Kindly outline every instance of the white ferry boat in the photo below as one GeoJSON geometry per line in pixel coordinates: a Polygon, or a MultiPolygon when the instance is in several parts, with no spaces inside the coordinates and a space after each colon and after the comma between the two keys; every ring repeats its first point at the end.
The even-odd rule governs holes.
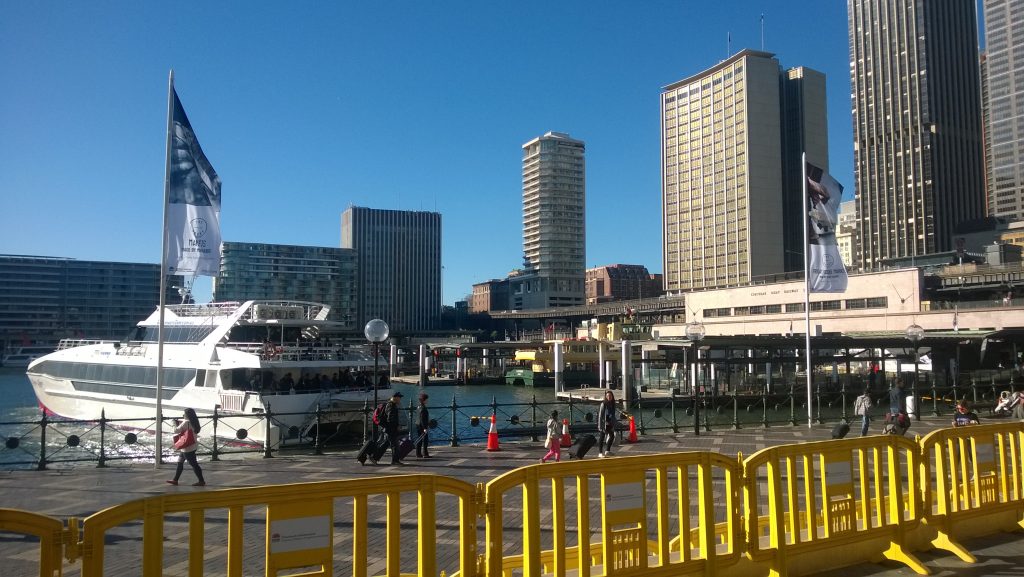
{"type": "Polygon", "coordinates": [[[37,345],[30,345],[28,346],[19,346],[9,348],[0,358],[0,367],[13,368],[25,368],[33,361],[55,350],[55,346],[37,345]]]}
{"type": "MultiPolygon", "coordinates": [[[[315,425],[317,407],[330,412],[331,420],[362,424],[364,405],[373,403],[373,357],[366,345],[324,346],[316,341],[320,329],[332,324],[326,320],[330,306],[298,301],[251,301],[165,306],[162,400],[165,432],[171,430],[171,418],[180,417],[185,407],[197,410],[205,435],[213,434],[210,418],[217,412],[217,436],[257,443],[277,444],[283,439],[306,433],[315,425]]],[[[42,409],[50,414],[78,420],[115,419],[111,425],[152,431],[156,414],[158,333],[158,309],[121,341],[62,340],[58,350],[33,361],[26,370],[42,409]]],[[[392,394],[385,383],[377,392],[378,399],[387,399],[392,394]]],[[[385,359],[377,360],[383,372],[388,367],[385,359]]]]}

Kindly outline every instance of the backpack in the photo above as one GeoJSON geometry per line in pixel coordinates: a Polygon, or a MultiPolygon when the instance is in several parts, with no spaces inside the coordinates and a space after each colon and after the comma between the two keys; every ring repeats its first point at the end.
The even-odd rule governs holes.
{"type": "Polygon", "coordinates": [[[375,408],[372,414],[372,422],[376,425],[380,425],[384,422],[386,407],[386,403],[382,403],[375,408]]]}

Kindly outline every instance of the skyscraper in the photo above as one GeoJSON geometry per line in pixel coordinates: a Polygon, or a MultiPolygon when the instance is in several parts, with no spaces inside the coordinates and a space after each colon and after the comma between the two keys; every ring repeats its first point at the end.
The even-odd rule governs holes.
{"type": "Polygon", "coordinates": [[[803,268],[802,168],[800,155],[806,150],[808,161],[823,167],[828,167],[827,122],[824,75],[804,67],[783,71],[772,54],[753,50],[744,50],[702,72],[664,87],[661,97],[662,207],[664,288],[670,292],[747,283],[762,276],[803,268]]]}
{"type": "Polygon", "coordinates": [[[438,328],[442,303],[441,270],[441,214],[432,212],[388,210],[359,207],[349,207],[341,216],[341,247],[354,249],[357,256],[356,291],[359,296],[357,310],[357,327],[363,327],[370,319],[379,318],[387,322],[393,332],[431,330],[438,328]]]}
{"type": "Polygon", "coordinates": [[[983,162],[976,9],[974,0],[945,0],[938,2],[922,0],[848,0],[857,213],[859,217],[860,265],[870,270],[885,259],[952,250],[956,224],[983,216],[983,162]]]}
{"type": "Polygon", "coordinates": [[[1015,220],[1024,219],[1024,54],[1019,47],[1024,45],[1024,0],[984,0],[984,11],[986,50],[984,65],[987,73],[986,107],[987,111],[986,125],[987,189],[987,209],[989,215],[1008,217],[1015,220]]]}
{"type": "Polygon", "coordinates": [[[523,145],[523,226],[524,272],[511,280],[511,305],[516,309],[531,309],[583,305],[585,298],[585,143],[562,133],[549,132],[523,145]]]}

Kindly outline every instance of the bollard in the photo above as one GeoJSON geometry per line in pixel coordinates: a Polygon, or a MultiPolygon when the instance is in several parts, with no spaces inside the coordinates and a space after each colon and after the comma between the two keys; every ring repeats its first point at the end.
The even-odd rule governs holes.
{"type": "Polygon", "coordinates": [[[272,458],[273,456],[271,447],[270,436],[272,428],[272,413],[270,404],[268,402],[266,409],[265,417],[266,421],[263,459],[272,458]]]}
{"type": "Polygon", "coordinates": [[[219,449],[217,433],[219,414],[218,409],[220,405],[215,405],[213,417],[213,445],[211,459],[213,461],[219,461],[219,449]]]}
{"type": "Polygon", "coordinates": [[[106,426],[105,409],[101,409],[100,428],[100,453],[97,468],[102,468],[106,467],[105,460],[106,462],[105,447],[105,432],[106,426]]]}

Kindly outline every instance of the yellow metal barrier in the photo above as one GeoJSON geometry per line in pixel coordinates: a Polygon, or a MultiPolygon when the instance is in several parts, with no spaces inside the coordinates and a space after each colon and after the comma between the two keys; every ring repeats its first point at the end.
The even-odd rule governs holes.
{"type": "Polygon", "coordinates": [[[931,546],[950,551],[966,562],[974,562],[976,558],[958,543],[959,539],[989,534],[996,530],[1012,530],[1024,527],[1024,465],[1022,455],[1024,448],[1024,430],[1018,421],[938,430],[921,439],[924,463],[922,474],[927,490],[925,500],[927,522],[938,533],[931,541],[931,546]]]}
{"type": "Polygon", "coordinates": [[[807,573],[864,561],[880,555],[903,563],[921,575],[929,572],[909,551],[907,533],[918,525],[922,517],[922,498],[918,483],[919,446],[911,440],[891,435],[881,435],[852,439],[814,442],[768,448],[755,453],[744,461],[745,518],[748,557],[755,562],[768,565],[772,576],[807,573]]]}
{"type": "Polygon", "coordinates": [[[334,575],[334,559],[351,559],[351,574],[355,577],[368,576],[368,554],[371,547],[383,547],[386,559],[384,573],[389,576],[405,575],[400,571],[402,493],[417,493],[417,571],[414,575],[436,577],[439,573],[437,553],[437,497],[443,494],[459,500],[458,518],[444,521],[447,527],[458,527],[458,566],[445,569],[465,577],[476,577],[476,487],[461,480],[431,475],[400,476],[234,489],[152,497],[112,507],[86,518],[82,525],[83,577],[103,576],[105,541],[113,528],[142,523],[142,577],[157,577],[164,574],[187,574],[191,577],[203,576],[208,555],[223,554],[226,558],[226,576],[231,577],[261,573],[275,576],[285,570],[290,575],[334,575]],[[335,551],[335,530],[338,499],[351,499],[352,506],[344,535],[351,540],[350,554],[335,551]],[[384,533],[371,541],[369,506],[372,497],[382,497],[386,503],[384,514],[384,533]],[[165,561],[165,543],[176,550],[187,549],[187,559],[169,567],[165,561]],[[251,554],[246,558],[247,543],[262,554],[264,566],[258,571],[243,562],[256,563],[251,554]],[[188,525],[177,533],[185,536],[184,543],[167,527],[182,524],[173,515],[187,513],[188,525]],[[245,538],[246,525],[264,531],[263,548],[255,545],[261,540],[245,538]],[[217,526],[221,520],[220,535],[207,539],[207,526],[217,526]],[[226,521],[213,516],[216,510],[227,510],[226,521]],[[217,550],[212,544],[226,541],[226,547],[217,550]]]}
{"type": "Polygon", "coordinates": [[[0,531],[36,536],[40,540],[39,553],[39,577],[59,577],[62,573],[63,563],[62,554],[66,552],[69,561],[74,561],[77,553],[77,520],[70,517],[67,530],[61,521],[52,517],[24,511],[0,508],[0,531]]]}
{"type": "Polygon", "coordinates": [[[548,573],[561,577],[571,572],[580,577],[596,575],[711,575],[741,559],[742,543],[738,514],[741,467],[738,461],[716,453],[691,452],[619,458],[599,461],[581,461],[534,465],[511,471],[486,484],[484,494],[486,525],[486,577],[509,577],[517,570],[527,577],[548,573]],[[521,520],[522,534],[506,540],[503,526],[521,520]],[[593,533],[600,535],[600,543],[591,543],[593,533]],[[521,497],[515,498],[514,489],[521,489],[521,497]],[[600,515],[595,524],[590,518],[600,515]]]}

